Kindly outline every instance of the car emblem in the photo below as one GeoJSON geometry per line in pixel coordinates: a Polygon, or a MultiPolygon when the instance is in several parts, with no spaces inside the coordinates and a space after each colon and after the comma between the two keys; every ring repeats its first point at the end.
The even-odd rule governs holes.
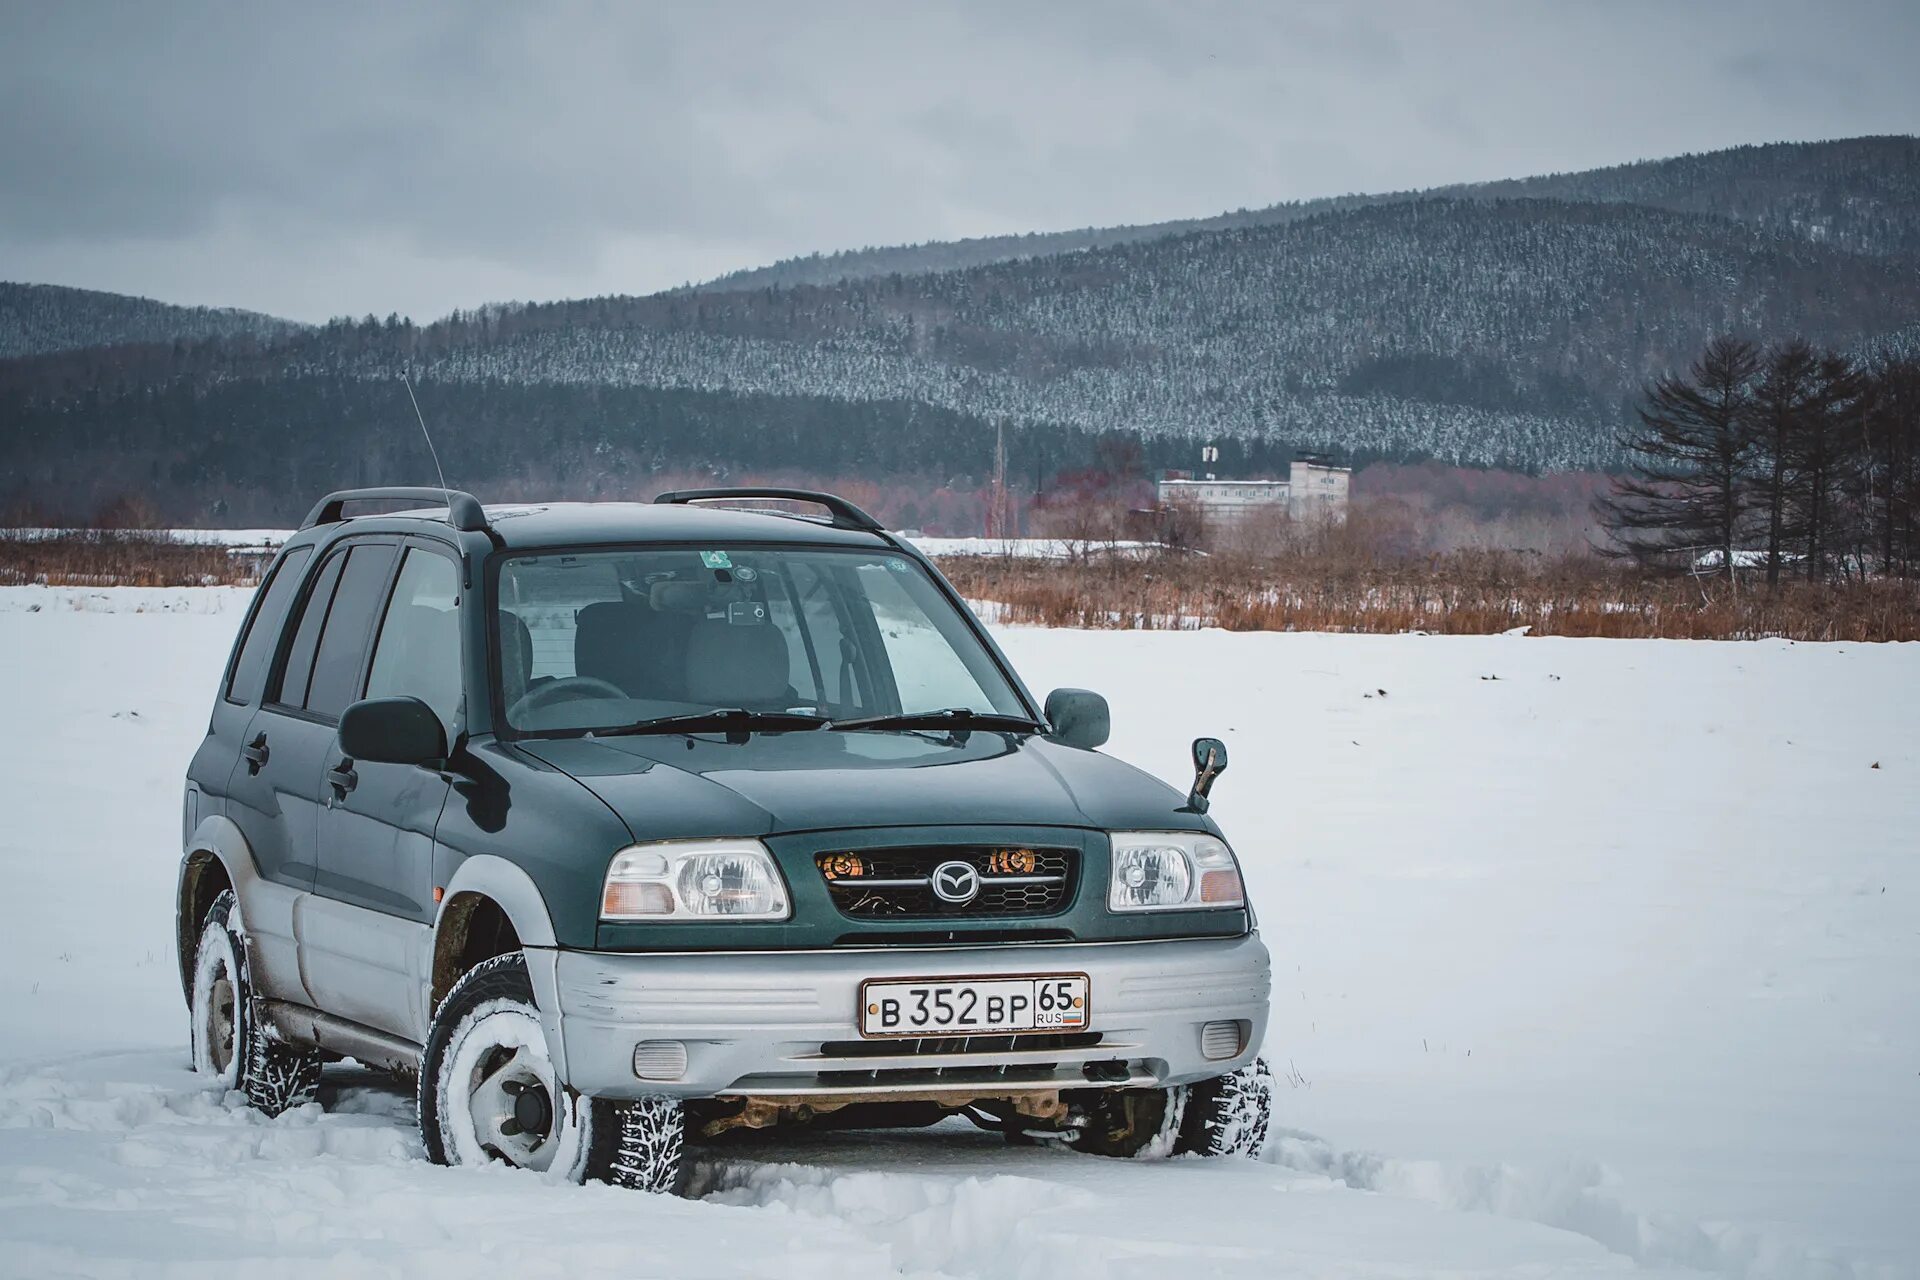
{"type": "Polygon", "coordinates": [[[962,905],[971,901],[980,893],[981,879],[978,871],[971,864],[961,861],[950,861],[941,864],[934,869],[931,880],[931,887],[936,897],[949,904],[962,905]]]}

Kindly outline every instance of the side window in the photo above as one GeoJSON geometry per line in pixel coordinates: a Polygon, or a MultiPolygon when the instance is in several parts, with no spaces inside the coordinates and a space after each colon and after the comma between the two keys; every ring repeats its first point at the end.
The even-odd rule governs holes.
{"type": "Polygon", "coordinates": [[[908,584],[923,581],[910,573],[904,560],[862,564],[857,571],[893,674],[903,711],[937,710],[945,707],[994,705],[979,679],[969,670],[958,649],[942,632],[922,606],[909,592],[908,584]]]}
{"type": "Polygon", "coordinates": [[[407,550],[375,644],[366,697],[413,696],[429,704],[447,725],[450,739],[463,692],[458,613],[460,582],[457,564],[446,556],[412,547],[407,550]]]}
{"type": "Polygon", "coordinates": [[[395,551],[392,544],[360,544],[350,550],[316,652],[305,708],[317,714],[334,717],[359,696],[360,683],[373,624],[383,599],[395,551]]]}
{"type": "Polygon", "coordinates": [[[346,560],[346,552],[336,550],[322,563],[304,605],[276,690],[270,700],[288,707],[304,706],[321,632],[346,560]]]}
{"type": "Polygon", "coordinates": [[[275,567],[263,586],[230,670],[225,696],[232,702],[249,703],[259,695],[267,666],[282,632],[291,603],[312,552],[311,547],[300,547],[288,552],[275,567]]]}

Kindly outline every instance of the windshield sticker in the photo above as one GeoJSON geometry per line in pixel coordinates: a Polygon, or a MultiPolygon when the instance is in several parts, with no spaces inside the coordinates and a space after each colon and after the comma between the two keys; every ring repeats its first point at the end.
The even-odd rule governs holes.
{"type": "Polygon", "coordinates": [[[713,569],[726,569],[731,568],[731,561],[728,552],[722,550],[700,551],[701,560],[706,568],[713,569]]]}

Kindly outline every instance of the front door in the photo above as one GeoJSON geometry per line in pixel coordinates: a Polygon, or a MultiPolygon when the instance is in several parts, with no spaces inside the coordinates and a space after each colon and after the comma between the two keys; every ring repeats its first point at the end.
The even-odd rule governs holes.
{"type": "MultiPolygon", "coordinates": [[[[327,766],[327,789],[320,817],[320,857],[314,908],[327,919],[324,948],[317,937],[308,962],[317,1000],[330,1012],[417,1041],[424,1025],[431,929],[437,907],[432,895],[435,829],[451,789],[446,773],[430,767],[350,760],[336,748],[327,766]]],[[[460,722],[463,685],[460,645],[461,572],[457,559],[429,541],[408,544],[377,628],[364,691],[367,697],[416,696],[436,711],[451,743],[460,722]]]]}

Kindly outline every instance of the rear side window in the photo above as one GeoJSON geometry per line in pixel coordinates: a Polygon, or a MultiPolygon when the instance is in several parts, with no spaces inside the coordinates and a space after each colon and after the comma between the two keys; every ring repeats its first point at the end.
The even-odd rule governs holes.
{"type": "Polygon", "coordinates": [[[373,623],[396,549],[389,543],[359,543],[330,555],[321,567],[305,603],[284,668],[276,701],[282,705],[303,708],[320,715],[335,716],[355,697],[373,623]]]}
{"type": "Polygon", "coordinates": [[[269,660],[282,633],[289,609],[312,551],[312,547],[300,547],[286,553],[261,589],[258,602],[250,618],[231,670],[225,696],[233,702],[249,703],[259,695],[269,660]]]}
{"type": "Polygon", "coordinates": [[[321,632],[346,559],[345,552],[334,552],[322,563],[306,600],[282,672],[274,701],[284,706],[299,707],[304,705],[321,632]]]}
{"type": "Polygon", "coordinates": [[[334,718],[359,696],[361,678],[374,622],[382,603],[394,554],[394,546],[374,544],[353,547],[347,559],[319,643],[305,705],[310,712],[334,718]]]}

